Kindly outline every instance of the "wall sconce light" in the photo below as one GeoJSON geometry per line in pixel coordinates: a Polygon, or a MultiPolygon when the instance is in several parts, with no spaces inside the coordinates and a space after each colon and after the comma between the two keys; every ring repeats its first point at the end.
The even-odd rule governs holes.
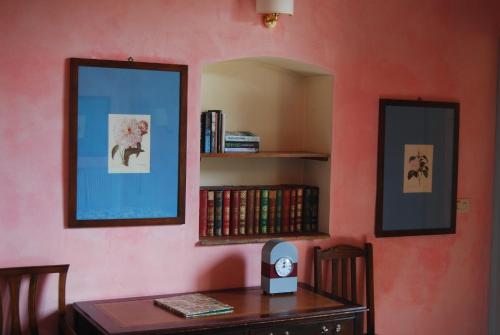
{"type": "Polygon", "coordinates": [[[293,0],[256,0],[256,12],[263,15],[264,24],[269,28],[272,28],[276,26],[278,18],[280,14],[286,14],[293,15],[294,11],[294,4],[293,0]]]}

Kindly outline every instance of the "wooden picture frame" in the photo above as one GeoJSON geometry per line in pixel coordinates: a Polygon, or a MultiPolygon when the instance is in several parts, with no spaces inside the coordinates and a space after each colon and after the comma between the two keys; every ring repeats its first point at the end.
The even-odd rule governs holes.
{"type": "Polygon", "coordinates": [[[187,95],[187,65],[70,58],[69,115],[69,199],[68,228],[183,224],[185,219],[187,95]]]}
{"type": "Polygon", "coordinates": [[[459,103],[442,102],[380,99],[377,189],[375,236],[382,237],[439,234],[455,234],[456,220],[456,199],[458,152],[459,103]]]}

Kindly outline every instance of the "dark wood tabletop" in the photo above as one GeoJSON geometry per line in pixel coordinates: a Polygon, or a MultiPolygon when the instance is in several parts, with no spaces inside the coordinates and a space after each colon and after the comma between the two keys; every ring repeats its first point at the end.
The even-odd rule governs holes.
{"type": "Polygon", "coordinates": [[[209,330],[251,325],[266,324],[270,322],[284,320],[296,320],[347,315],[365,312],[366,307],[344,303],[314,292],[308,285],[300,284],[298,290],[295,294],[276,295],[271,296],[262,294],[260,287],[229,289],[205,292],[201,292],[235,308],[234,313],[228,314],[188,319],[174,314],[154,305],[154,298],[172,296],[177,294],[119,299],[81,302],[74,303],[77,330],[90,326],[95,329],[95,334],[166,334],[183,332],[209,330]]]}

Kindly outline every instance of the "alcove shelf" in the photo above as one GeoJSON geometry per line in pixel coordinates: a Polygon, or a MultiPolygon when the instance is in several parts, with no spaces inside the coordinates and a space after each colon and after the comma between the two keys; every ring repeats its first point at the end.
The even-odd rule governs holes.
{"type": "Polygon", "coordinates": [[[301,152],[281,151],[261,151],[257,153],[201,153],[201,158],[293,158],[310,159],[323,161],[327,161],[331,156],[327,153],[301,152]]]}
{"type": "Polygon", "coordinates": [[[200,237],[199,244],[203,246],[225,245],[232,244],[264,243],[272,239],[289,240],[289,241],[298,240],[315,240],[326,239],[330,238],[330,235],[326,233],[316,232],[305,232],[300,234],[289,233],[258,235],[225,236],[205,237],[200,237]]]}
{"type": "Polygon", "coordinates": [[[200,186],[252,186],[293,184],[319,187],[318,222],[318,231],[274,234],[200,237],[198,245],[213,245],[255,243],[263,243],[270,239],[303,240],[325,239],[330,237],[330,206],[332,115],[333,101],[333,76],[327,71],[317,66],[288,59],[265,57],[255,57],[219,62],[206,65],[202,72],[201,97],[201,111],[212,110],[222,110],[225,115],[225,131],[251,131],[260,137],[260,153],[200,153],[200,186]]]}

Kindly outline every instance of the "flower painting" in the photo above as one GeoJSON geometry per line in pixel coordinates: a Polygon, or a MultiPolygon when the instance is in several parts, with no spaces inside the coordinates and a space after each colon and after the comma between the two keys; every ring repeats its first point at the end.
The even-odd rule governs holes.
{"type": "Polygon", "coordinates": [[[114,114],[109,114],[108,119],[108,173],[150,173],[150,145],[151,119],[150,115],[136,115],[114,114]]]}
{"type": "Polygon", "coordinates": [[[404,147],[404,156],[403,193],[428,193],[432,192],[432,174],[433,152],[433,145],[427,145],[405,144],[404,147]]]}

